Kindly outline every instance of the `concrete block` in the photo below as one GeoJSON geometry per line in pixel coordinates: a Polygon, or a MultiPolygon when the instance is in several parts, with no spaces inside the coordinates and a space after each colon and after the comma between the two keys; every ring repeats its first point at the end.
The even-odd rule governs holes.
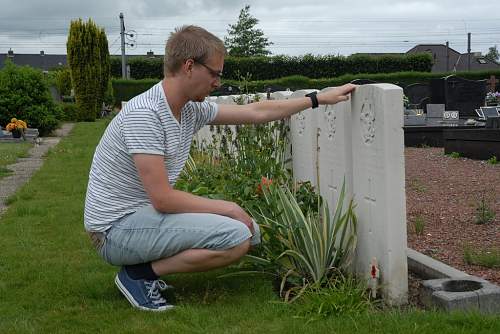
{"type": "Polygon", "coordinates": [[[500,287],[497,286],[483,279],[473,276],[466,276],[462,277],[428,280],[423,282],[420,288],[420,299],[423,305],[429,308],[436,307],[448,311],[475,311],[486,314],[500,314],[500,287]]]}

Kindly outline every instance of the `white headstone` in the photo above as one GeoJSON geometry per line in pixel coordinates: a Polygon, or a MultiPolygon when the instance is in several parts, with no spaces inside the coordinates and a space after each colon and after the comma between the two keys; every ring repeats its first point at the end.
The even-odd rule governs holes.
{"type": "MultiPolygon", "coordinates": [[[[317,186],[317,171],[319,167],[317,157],[318,129],[317,122],[318,110],[310,108],[292,116],[290,128],[293,160],[293,172],[294,180],[299,181],[309,181],[315,186],[317,186]]],[[[290,98],[302,98],[307,94],[316,90],[299,90],[291,94],[290,98]]]]}
{"type": "Polygon", "coordinates": [[[402,88],[391,84],[376,84],[359,86],[352,96],[352,145],[353,189],[358,219],[358,239],[356,259],[356,272],[369,274],[371,260],[375,257],[378,261],[381,277],[381,287],[386,301],[390,304],[399,305],[407,302],[408,278],[407,280],[405,181],[404,158],[404,144],[402,104],[402,88]]]}
{"type": "Polygon", "coordinates": [[[284,99],[288,99],[292,94],[292,92],[290,91],[277,91],[279,92],[275,92],[271,93],[271,99],[277,99],[275,100],[284,99]]]}
{"type": "MultiPolygon", "coordinates": [[[[351,122],[351,105],[350,101],[338,103],[334,105],[323,105],[318,108],[318,126],[320,130],[318,155],[319,165],[319,175],[320,193],[327,202],[331,213],[335,210],[338,198],[344,182],[346,187],[345,208],[352,197],[353,186],[352,183],[352,151],[351,122]]],[[[322,91],[327,91],[334,87],[323,89],[322,91]]]]}

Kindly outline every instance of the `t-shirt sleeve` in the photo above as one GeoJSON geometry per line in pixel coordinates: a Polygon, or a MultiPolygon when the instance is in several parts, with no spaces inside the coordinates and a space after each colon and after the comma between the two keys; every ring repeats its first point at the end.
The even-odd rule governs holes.
{"type": "Polygon", "coordinates": [[[129,154],[141,153],[146,154],[165,155],[165,136],[159,117],[153,110],[143,109],[130,111],[123,119],[122,124],[122,135],[129,154]]]}
{"type": "Polygon", "coordinates": [[[196,119],[194,129],[194,133],[196,133],[204,126],[208,124],[214,120],[217,114],[218,110],[218,106],[215,102],[210,102],[204,101],[206,102],[201,102],[193,103],[194,113],[195,111],[196,119]]]}

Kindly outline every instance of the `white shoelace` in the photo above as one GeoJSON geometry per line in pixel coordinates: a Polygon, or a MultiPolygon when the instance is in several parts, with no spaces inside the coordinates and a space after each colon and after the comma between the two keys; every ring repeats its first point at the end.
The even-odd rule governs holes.
{"type": "Polygon", "coordinates": [[[147,281],[145,282],[146,286],[148,289],[148,297],[152,299],[152,301],[155,305],[162,304],[167,304],[167,300],[163,298],[159,290],[163,290],[167,289],[168,285],[162,280],[154,280],[152,281],[147,281]]]}

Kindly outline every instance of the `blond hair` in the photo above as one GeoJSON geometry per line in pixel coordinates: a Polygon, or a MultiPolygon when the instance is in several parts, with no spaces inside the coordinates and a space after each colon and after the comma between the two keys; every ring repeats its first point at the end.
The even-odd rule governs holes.
{"type": "Polygon", "coordinates": [[[186,60],[191,59],[201,62],[206,62],[208,58],[215,54],[219,54],[225,57],[226,50],[223,42],[216,36],[204,29],[193,25],[178,27],[170,36],[166,44],[164,60],[164,75],[171,74],[175,74],[186,60]]]}

